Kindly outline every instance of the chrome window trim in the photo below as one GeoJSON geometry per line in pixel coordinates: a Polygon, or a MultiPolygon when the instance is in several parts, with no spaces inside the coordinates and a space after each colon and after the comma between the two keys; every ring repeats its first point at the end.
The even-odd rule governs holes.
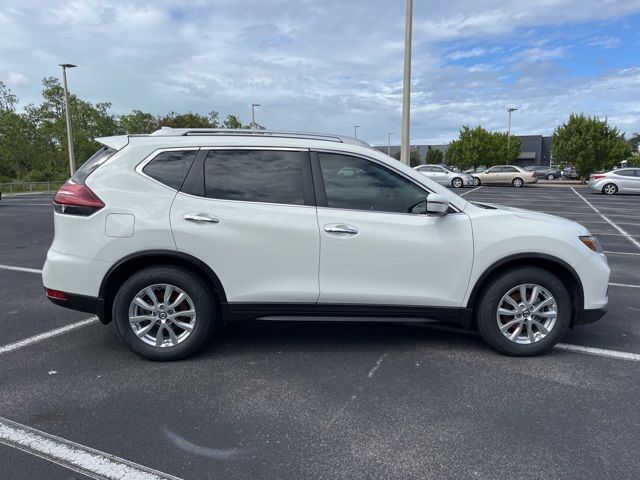
{"type": "Polygon", "coordinates": [[[146,165],[152,161],[160,154],[169,151],[199,151],[202,147],[171,147],[169,148],[163,148],[157,149],[148,155],[136,166],[135,171],[142,176],[174,192],[178,192],[179,190],[173,188],[146,174],[143,170],[146,165]]]}

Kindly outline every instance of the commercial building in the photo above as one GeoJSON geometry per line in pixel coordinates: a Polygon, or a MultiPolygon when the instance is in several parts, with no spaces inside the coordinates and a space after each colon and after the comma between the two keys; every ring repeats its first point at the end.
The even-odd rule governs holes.
{"type": "MultiPolygon", "coordinates": [[[[519,157],[514,163],[519,166],[542,165],[550,165],[551,161],[552,136],[533,135],[513,136],[521,140],[521,152],[519,157]]],[[[445,152],[449,144],[417,144],[411,146],[411,150],[415,151],[417,150],[420,156],[421,163],[424,163],[426,154],[429,149],[436,149],[445,152]]],[[[400,145],[391,145],[390,150],[391,156],[396,155],[400,150],[400,145]]],[[[387,153],[387,145],[373,146],[378,150],[387,153]]]]}

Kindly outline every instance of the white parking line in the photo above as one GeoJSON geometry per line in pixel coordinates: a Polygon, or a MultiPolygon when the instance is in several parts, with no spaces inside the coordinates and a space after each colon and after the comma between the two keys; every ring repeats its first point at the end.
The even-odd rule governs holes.
{"type": "Polygon", "coordinates": [[[606,357],[620,359],[636,361],[640,361],[640,354],[605,349],[569,344],[557,343],[554,348],[562,350],[606,357]]]}
{"type": "Polygon", "coordinates": [[[0,270],[7,270],[24,272],[31,273],[41,274],[42,270],[23,267],[12,266],[6,265],[0,265],[0,270]]]}
{"type": "Polygon", "coordinates": [[[97,322],[99,318],[94,316],[65,326],[42,333],[2,346],[0,346],[0,355],[11,352],[38,342],[78,329],[97,322]]]}
{"type": "Polygon", "coordinates": [[[625,255],[640,256],[640,253],[631,252],[627,252],[609,251],[604,251],[602,252],[608,255],[625,255]]]}
{"type": "Polygon", "coordinates": [[[475,191],[479,190],[480,189],[484,187],[480,186],[466,192],[460,194],[460,196],[463,196],[475,191]]]}
{"type": "Polygon", "coordinates": [[[108,480],[180,480],[179,478],[135,463],[113,455],[40,431],[28,426],[0,417],[0,443],[46,460],[92,478],[108,480]]]}
{"type": "Polygon", "coordinates": [[[588,205],[599,215],[613,227],[618,231],[624,236],[640,250],[640,243],[635,239],[628,233],[620,227],[610,220],[604,215],[595,207],[571,186],[571,190],[577,195],[588,205]]]}

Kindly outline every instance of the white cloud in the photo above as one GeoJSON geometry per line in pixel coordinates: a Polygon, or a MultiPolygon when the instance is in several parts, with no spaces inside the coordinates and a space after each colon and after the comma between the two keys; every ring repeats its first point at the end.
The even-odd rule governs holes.
{"type": "MultiPolygon", "coordinates": [[[[340,0],[270,0],[178,2],[167,0],[117,2],[113,0],[0,0],[12,5],[0,8],[0,79],[9,82],[9,72],[19,73],[12,86],[23,103],[40,101],[39,78],[60,74],[58,63],[70,62],[79,64],[69,75],[70,89],[91,101],[112,100],[115,112],[124,113],[136,108],[158,113],[190,110],[202,112],[238,113],[246,122],[251,102],[263,103],[257,119],[268,127],[352,133],[354,124],[362,125],[360,135],[373,142],[384,142],[388,131],[399,133],[401,100],[404,4],[375,0],[351,3],[340,0]]],[[[599,74],[577,80],[566,73],[558,59],[568,60],[575,51],[569,32],[582,22],[627,21],[630,14],[640,11],[640,0],[606,3],[596,0],[512,0],[458,0],[417,2],[414,7],[413,100],[412,136],[418,141],[447,141],[463,123],[481,123],[490,128],[503,128],[505,121],[504,107],[511,103],[522,107],[514,117],[514,131],[521,133],[547,133],[572,110],[606,114],[621,121],[620,128],[637,129],[640,117],[633,71],[617,71],[605,66],[599,74]],[[473,66],[451,66],[451,60],[478,59],[473,66]],[[537,27],[544,27],[545,37],[539,38],[537,27]]],[[[603,36],[585,40],[584,34],[577,41],[583,49],[586,41],[606,43],[603,36]]],[[[640,67],[637,56],[626,63],[640,67]]]]}
{"type": "Polygon", "coordinates": [[[29,83],[29,78],[23,74],[19,72],[14,72],[12,71],[7,73],[6,78],[7,82],[6,82],[8,86],[13,87],[18,87],[23,86],[29,83]]]}
{"type": "Polygon", "coordinates": [[[601,47],[605,49],[612,49],[617,48],[621,45],[621,41],[618,37],[604,36],[602,37],[594,38],[586,43],[587,46],[594,46],[601,47]]]}

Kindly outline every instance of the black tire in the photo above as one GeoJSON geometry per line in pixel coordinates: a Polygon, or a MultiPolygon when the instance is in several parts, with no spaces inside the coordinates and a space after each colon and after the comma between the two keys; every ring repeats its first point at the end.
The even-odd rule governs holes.
{"type": "Polygon", "coordinates": [[[617,193],[618,191],[618,186],[612,183],[606,183],[602,188],[602,193],[606,195],[613,195],[617,193]]]}
{"type": "Polygon", "coordinates": [[[473,177],[474,179],[473,185],[476,186],[481,186],[481,180],[477,177],[473,177]]]}
{"type": "Polygon", "coordinates": [[[547,180],[553,180],[555,179],[555,175],[551,174],[548,174],[547,176],[547,180]]]}
{"type": "Polygon", "coordinates": [[[569,327],[572,314],[572,302],[566,287],[557,277],[548,271],[537,267],[519,267],[504,272],[490,278],[485,289],[481,292],[476,310],[476,322],[479,333],[489,346],[502,353],[513,356],[531,356],[543,353],[551,349],[564,335],[569,327]],[[547,335],[534,343],[526,344],[519,344],[507,338],[500,330],[497,319],[497,310],[502,297],[510,290],[519,285],[528,283],[538,285],[549,291],[556,301],[557,313],[556,322],[547,335]]]}
{"type": "Polygon", "coordinates": [[[172,361],[186,357],[194,352],[210,339],[217,321],[215,301],[205,283],[199,278],[185,270],[171,266],[158,266],[144,269],[135,273],[122,284],[115,297],[112,311],[117,333],[131,351],[146,359],[156,361],[172,361]],[[177,287],[187,294],[193,303],[196,314],[193,330],[183,341],[174,346],[160,347],[149,345],[143,342],[135,333],[129,322],[129,309],[133,300],[139,292],[149,286],[158,284],[167,284],[177,287]]]}
{"type": "Polygon", "coordinates": [[[461,178],[457,177],[455,177],[451,182],[452,187],[457,188],[461,188],[464,186],[464,182],[461,178]]]}
{"type": "Polygon", "coordinates": [[[517,177],[513,179],[511,183],[512,183],[513,187],[518,188],[522,187],[524,185],[524,181],[522,178],[518,177],[517,177]]]}

